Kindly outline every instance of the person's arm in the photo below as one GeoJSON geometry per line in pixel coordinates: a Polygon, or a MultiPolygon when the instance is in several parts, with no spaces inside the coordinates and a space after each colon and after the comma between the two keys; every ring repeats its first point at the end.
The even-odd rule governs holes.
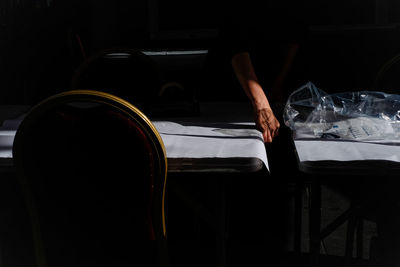
{"type": "Polygon", "coordinates": [[[232,65],[234,72],[246,94],[249,98],[253,106],[257,128],[263,133],[264,142],[268,143],[272,142],[273,138],[278,134],[280,123],[276,118],[271,108],[268,100],[258,80],[248,52],[244,52],[233,55],[232,59],[232,65]]]}

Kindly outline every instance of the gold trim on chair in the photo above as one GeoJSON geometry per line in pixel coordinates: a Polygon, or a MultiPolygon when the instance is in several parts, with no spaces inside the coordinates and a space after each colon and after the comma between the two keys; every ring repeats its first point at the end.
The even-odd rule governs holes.
{"type": "MultiPolygon", "coordinates": [[[[160,135],[155,127],[149,119],[140,110],[130,103],[118,97],[108,93],[92,90],[72,90],[57,94],[46,99],[34,106],[25,118],[17,132],[15,139],[17,141],[13,149],[14,161],[17,162],[22,159],[18,152],[21,148],[19,137],[27,126],[29,127],[30,121],[47,110],[58,105],[73,102],[85,101],[103,104],[114,107],[127,115],[141,126],[142,130],[144,130],[156,149],[157,155],[160,160],[161,165],[159,171],[160,177],[163,177],[161,208],[162,237],[166,238],[165,207],[165,202],[166,184],[168,165],[165,146],[160,135]]],[[[29,192],[25,192],[30,210],[30,214],[32,219],[35,242],[37,246],[36,256],[38,265],[45,267],[46,263],[42,240],[40,240],[40,234],[39,224],[35,210],[35,203],[32,196],[29,192]]],[[[24,174],[22,171],[19,175],[24,191],[29,191],[24,174]]]]}
{"type": "Polygon", "coordinates": [[[160,144],[164,155],[163,157],[165,166],[164,183],[162,203],[162,212],[163,230],[163,234],[165,238],[166,236],[165,213],[165,190],[168,165],[165,146],[162,140],[161,136],[156,128],[153,124],[147,117],[147,116],[136,107],[134,105],[123,99],[111,94],[99,91],[91,90],[70,90],[72,91],[67,91],[54,96],[49,98],[48,101],[52,98],[75,95],[88,95],[105,98],[109,99],[116,102],[133,111],[140,116],[141,119],[151,128],[152,132],[155,136],[160,144]]]}

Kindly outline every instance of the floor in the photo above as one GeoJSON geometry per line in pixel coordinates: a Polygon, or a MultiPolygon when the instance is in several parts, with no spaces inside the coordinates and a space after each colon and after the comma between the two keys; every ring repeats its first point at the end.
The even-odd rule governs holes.
{"type": "MultiPolygon", "coordinates": [[[[350,204],[348,199],[326,186],[322,186],[321,197],[322,197],[321,210],[321,229],[322,229],[348,209],[350,204]]],[[[347,226],[347,222],[339,227],[322,242],[321,243],[321,254],[328,256],[345,256],[345,245],[347,226]]],[[[364,220],[364,232],[363,259],[369,259],[370,251],[371,238],[377,235],[375,222],[364,220]]],[[[308,244],[308,219],[309,210],[308,195],[309,193],[307,188],[303,198],[303,234],[302,251],[307,252],[309,247],[308,244]]],[[[355,250],[354,255],[355,257],[355,250]]]]}
{"type": "MultiPolygon", "coordinates": [[[[215,255],[213,237],[211,236],[205,237],[201,237],[202,242],[193,241],[189,238],[183,242],[175,242],[171,247],[174,251],[175,255],[173,263],[173,267],[200,266],[215,266],[215,255]]],[[[264,242],[236,242],[234,241],[230,243],[228,257],[228,266],[269,266],[270,264],[266,258],[270,249],[264,242]]],[[[321,248],[320,252],[322,256],[320,260],[321,266],[342,266],[344,262],[347,223],[344,223],[321,242],[321,248]]],[[[308,261],[309,243],[308,232],[309,196],[309,191],[306,187],[303,192],[302,223],[302,237],[301,247],[302,255],[300,256],[293,254],[293,243],[289,252],[281,257],[281,261],[273,265],[278,266],[310,266],[308,261]]],[[[322,185],[321,227],[322,228],[332,221],[349,207],[349,200],[336,191],[322,185]]],[[[354,260],[353,266],[373,266],[370,260],[370,251],[371,241],[376,235],[376,226],[374,222],[370,221],[364,221],[364,227],[363,254],[362,259],[354,260]]],[[[354,257],[356,255],[354,249],[354,257]]]]}
{"type": "MultiPolygon", "coordinates": [[[[212,266],[216,266],[215,239],[210,221],[202,220],[194,216],[183,216],[192,212],[187,203],[175,205],[175,214],[178,214],[174,223],[178,227],[168,227],[171,254],[173,263],[171,267],[212,266]],[[173,233],[180,233],[179,237],[175,238],[173,233]],[[198,231],[193,231],[194,228],[201,229],[198,231]]],[[[268,256],[273,246],[268,246],[267,242],[259,241],[256,236],[246,242],[229,242],[228,266],[271,266],[268,256]]],[[[12,178],[2,177],[0,190],[2,201],[3,218],[1,228],[1,236],[3,240],[8,240],[10,246],[18,246],[21,252],[20,244],[16,243],[11,233],[23,234],[13,230],[17,224],[7,217],[14,217],[18,205],[23,205],[16,200],[21,198],[14,194],[15,185],[12,178]],[[9,190],[11,185],[14,190],[9,190]]],[[[347,224],[345,223],[324,240],[321,244],[321,267],[342,266],[344,253],[347,224]]],[[[273,266],[291,267],[295,266],[308,267],[308,233],[309,193],[306,188],[303,192],[303,203],[302,212],[303,216],[302,227],[302,253],[301,257],[290,252],[280,257],[281,261],[273,266]]],[[[322,190],[322,228],[348,208],[350,202],[343,195],[323,185],[322,190]]],[[[196,208],[201,216],[205,214],[205,210],[214,199],[215,191],[209,190],[207,186],[202,186],[204,180],[195,178],[182,180],[187,189],[186,193],[194,199],[199,196],[199,191],[203,193],[199,200],[205,205],[197,205],[196,208]]],[[[373,266],[369,260],[371,241],[376,235],[376,224],[371,221],[365,221],[364,231],[363,260],[355,262],[355,266],[373,266]]],[[[4,252],[0,258],[1,266],[19,266],[11,263],[11,256],[5,257],[4,252]]],[[[267,217],[271,217],[274,212],[270,207],[260,211],[267,217]]],[[[251,222],[257,229],[263,222],[251,222]]],[[[249,231],[244,233],[250,235],[254,229],[246,229],[249,231]]],[[[215,215],[216,211],[211,207],[211,215],[215,215]]],[[[248,198],[252,196],[238,196],[239,201],[242,197],[248,198]]],[[[257,177],[246,177],[251,181],[257,177]]],[[[170,198],[170,201],[179,201],[170,198]]],[[[2,248],[3,252],[8,248],[2,248]]],[[[253,190],[250,186],[248,190],[253,190]]]]}

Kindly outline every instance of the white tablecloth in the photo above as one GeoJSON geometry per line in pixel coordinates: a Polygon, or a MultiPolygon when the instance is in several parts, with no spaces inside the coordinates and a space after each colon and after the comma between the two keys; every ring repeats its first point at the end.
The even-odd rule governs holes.
{"type": "MultiPolygon", "coordinates": [[[[203,107],[203,116],[196,118],[181,118],[154,120],[153,123],[159,132],[165,145],[168,158],[259,158],[268,170],[268,163],[266,151],[261,132],[255,129],[255,124],[251,120],[251,107],[245,104],[225,103],[227,104],[205,104],[203,107]]],[[[12,158],[12,147],[15,134],[18,127],[23,117],[4,121],[0,129],[0,158],[12,158]]]]}
{"type": "Polygon", "coordinates": [[[254,123],[180,123],[169,121],[154,121],[153,123],[159,132],[166,148],[168,158],[260,158],[268,169],[268,163],[267,156],[261,132],[256,130],[254,123]]]}
{"type": "Polygon", "coordinates": [[[332,161],[350,161],[373,160],[383,160],[396,162],[400,162],[400,146],[393,144],[382,144],[362,142],[338,141],[314,140],[295,140],[296,149],[300,162],[311,161],[323,161],[327,160],[332,161]]]}

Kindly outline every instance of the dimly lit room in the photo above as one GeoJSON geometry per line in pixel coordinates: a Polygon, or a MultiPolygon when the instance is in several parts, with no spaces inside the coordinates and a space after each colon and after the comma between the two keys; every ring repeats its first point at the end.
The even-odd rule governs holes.
{"type": "Polygon", "coordinates": [[[136,0],[1,0],[0,9],[0,267],[111,266],[187,267],[210,266],[226,267],[243,266],[321,267],[342,266],[395,267],[400,266],[400,98],[400,2],[393,0],[264,0],[230,1],[136,0]]]}

